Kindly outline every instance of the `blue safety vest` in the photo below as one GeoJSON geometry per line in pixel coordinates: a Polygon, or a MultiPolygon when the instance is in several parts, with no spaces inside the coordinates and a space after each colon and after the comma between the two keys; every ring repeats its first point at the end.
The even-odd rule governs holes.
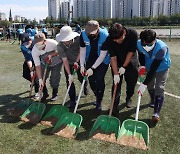
{"type": "MultiPolygon", "coordinates": [[[[100,54],[100,50],[102,45],[105,41],[108,35],[108,31],[106,29],[102,29],[100,28],[99,36],[98,45],[98,49],[97,53],[98,51],[98,57],[100,54]]],[[[87,62],[90,52],[91,48],[90,41],[85,31],[82,31],[82,35],[84,42],[86,46],[86,60],[87,62]]],[[[110,56],[107,52],[107,54],[103,62],[104,64],[108,65],[110,62],[110,56]]]]}
{"type": "Polygon", "coordinates": [[[156,43],[154,48],[152,52],[152,56],[150,57],[147,51],[143,48],[141,44],[141,40],[138,40],[137,43],[137,47],[138,51],[144,54],[145,56],[145,66],[148,71],[150,70],[151,65],[154,60],[157,53],[161,49],[164,47],[167,47],[167,52],[165,56],[160,65],[156,71],[156,72],[160,72],[166,70],[170,67],[171,62],[169,52],[168,46],[162,41],[158,39],[156,39],[156,43]]]}

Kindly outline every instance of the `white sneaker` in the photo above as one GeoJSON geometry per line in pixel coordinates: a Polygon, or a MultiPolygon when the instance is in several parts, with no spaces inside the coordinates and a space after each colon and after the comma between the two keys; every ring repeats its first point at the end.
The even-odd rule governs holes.
{"type": "Polygon", "coordinates": [[[51,98],[51,101],[56,101],[58,98],[57,94],[56,96],[51,98]]]}
{"type": "Polygon", "coordinates": [[[39,100],[40,96],[39,97],[39,93],[35,93],[34,98],[35,100],[39,100]]]}

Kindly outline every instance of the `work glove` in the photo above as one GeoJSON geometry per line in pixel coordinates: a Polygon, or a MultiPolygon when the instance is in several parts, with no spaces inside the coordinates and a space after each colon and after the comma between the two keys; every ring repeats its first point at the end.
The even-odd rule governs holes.
{"type": "Polygon", "coordinates": [[[69,85],[74,81],[73,76],[74,75],[69,74],[68,77],[69,85]]]}
{"type": "Polygon", "coordinates": [[[39,79],[39,89],[41,92],[44,86],[43,80],[41,79],[39,79]]]}
{"type": "Polygon", "coordinates": [[[45,60],[47,64],[51,64],[52,62],[52,58],[51,60],[52,56],[50,55],[49,54],[46,58],[46,60],[45,60]]]}
{"type": "Polygon", "coordinates": [[[84,66],[81,66],[80,71],[83,77],[85,74],[85,70],[84,66]]]}
{"type": "Polygon", "coordinates": [[[86,72],[86,76],[89,77],[92,75],[93,75],[93,71],[90,67],[86,72]]]}
{"type": "Polygon", "coordinates": [[[145,66],[141,66],[139,69],[138,74],[139,72],[139,76],[142,76],[146,74],[146,67],[145,66]]]}
{"type": "Polygon", "coordinates": [[[118,75],[114,75],[114,83],[115,85],[119,83],[120,81],[119,73],[118,75]]]}
{"type": "Polygon", "coordinates": [[[74,62],[74,66],[73,64],[74,70],[78,70],[79,66],[77,62],[74,62]]]}
{"type": "Polygon", "coordinates": [[[140,85],[138,89],[138,93],[139,95],[140,93],[141,97],[146,89],[147,85],[145,85],[142,83],[140,83],[140,85]]]}
{"type": "Polygon", "coordinates": [[[120,76],[124,74],[125,72],[125,68],[124,67],[120,67],[118,72],[120,76]]]}
{"type": "Polygon", "coordinates": [[[33,71],[30,72],[31,80],[32,82],[35,78],[35,72],[33,71]]]}

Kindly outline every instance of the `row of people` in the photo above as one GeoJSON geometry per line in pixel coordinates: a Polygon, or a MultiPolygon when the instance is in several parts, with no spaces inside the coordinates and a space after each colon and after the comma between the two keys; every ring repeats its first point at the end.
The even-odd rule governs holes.
{"type": "MultiPolygon", "coordinates": [[[[103,99],[105,88],[105,76],[110,64],[113,78],[112,90],[117,83],[117,89],[113,111],[113,115],[117,116],[119,112],[118,107],[120,100],[122,82],[124,77],[126,84],[126,107],[131,108],[132,106],[132,99],[137,81],[139,68],[147,68],[147,74],[144,81],[140,85],[138,89],[138,94],[139,92],[142,96],[147,86],[151,99],[150,106],[154,108],[153,120],[157,122],[159,119],[159,115],[164,99],[164,90],[171,61],[170,62],[169,50],[166,44],[162,41],[156,38],[156,33],[152,30],[145,30],[141,32],[139,41],[137,32],[135,30],[127,28],[118,23],[113,24],[108,30],[105,28],[100,28],[99,23],[94,20],[90,20],[86,25],[85,30],[81,32],[81,35],[72,31],[71,27],[67,26],[62,27],[58,36],[56,37],[57,41],[45,38],[44,34],[40,33],[36,34],[34,38],[34,46],[32,50],[32,58],[34,61],[40,89],[43,86],[43,93],[42,102],[49,96],[46,85],[42,80],[42,76],[45,66],[45,62],[49,63],[47,70],[46,80],[51,71],[50,84],[53,89],[52,100],[56,100],[57,98],[59,84],[61,76],[61,72],[62,62],[64,65],[64,69],[67,86],[72,83],[69,93],[70,99],[71,101],[69,105],[70,108],[74,108],[76,103],[76,92],[72,74],[73,66],[79,67],[78,72],[77,72],[79,81],[82,82],[84,74],[88,77],[90,86],[96,98],[95,104],[97,111],[101,111],[101,104],[103,99]]],[[[87,83],[85,84],[84,93],[88,95],[87,83]]]]}

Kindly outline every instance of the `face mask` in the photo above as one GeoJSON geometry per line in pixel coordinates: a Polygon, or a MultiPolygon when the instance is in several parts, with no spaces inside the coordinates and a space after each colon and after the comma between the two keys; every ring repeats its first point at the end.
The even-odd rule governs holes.
{"type": "Polygon", "coordinates": [[[46,45],[47,44],[41,43],[42,44],[37,43],[36,46],[39,50],[42,50],[46,45]]]}
{"type": "Polygon", "coordinates": [[[30,44],[29,44],[24,47],[28,48],[32,45],[30,44]]]}
{"type": "Polygon", "coordinates": [[[96,37],[96,35],[92,34],[88,36],[89,39],[94,40],[96,37]]]}
{"type": "Polygon", "coordinates": [[[148,52],[150,51],[154,48],[155,44],[155,42],[152,46],[148,46],[148,45],[142,47],[148,52]]]}

